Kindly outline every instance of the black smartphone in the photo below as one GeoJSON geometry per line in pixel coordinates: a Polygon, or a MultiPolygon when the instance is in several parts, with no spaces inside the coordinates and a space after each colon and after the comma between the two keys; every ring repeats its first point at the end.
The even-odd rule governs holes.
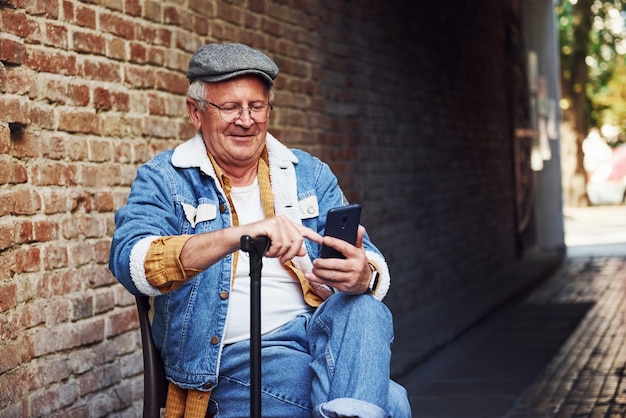
{"type": "MultiPolygon", "coordinates": [[[[356,244],[357,233],[361,214],[361,206],[358,204],[352,204],[343,207],[333,208],[328,211],[325,226],[325,236],[331,236],[345,241],[353,245],[356,244]]],[[[321,258],[345,258],[342,253],[330,247],[322,246],[321,253],[321,258]]]]}

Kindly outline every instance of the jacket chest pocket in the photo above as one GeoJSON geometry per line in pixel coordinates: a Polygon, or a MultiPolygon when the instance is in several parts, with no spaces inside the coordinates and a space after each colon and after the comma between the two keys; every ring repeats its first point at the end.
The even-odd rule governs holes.
{"type": "Polygon", "coordinates": [[[192,229],[195,229],[198,224],[202,222],[211,221],[215,220],[217,218],[218,210],[218,205],[211,203],[200,203],[196,206],[188,203],[180,202],[183,209],[183,213],[186,220],[188,222],[192,229]]]}

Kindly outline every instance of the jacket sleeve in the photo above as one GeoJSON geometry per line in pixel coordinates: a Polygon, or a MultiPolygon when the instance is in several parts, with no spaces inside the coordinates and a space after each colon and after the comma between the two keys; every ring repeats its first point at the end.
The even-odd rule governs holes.
{"type": "Polygon", "coordinates": [[[139,168],[127,202],[115,215],[115,230],[112,241],[109,258],[109,268],[113,274],[128,291],[136,295],[157,296],[163,294],[159,289],[151,285],[146,276],[145,260],[151,246],[152,242],[162,237],[180,235],[178,215],[172,197],[174,192],[170,188],[173,182],[168,180],[168,175],[160,164],[162,160],[155,158],[139,168]]]}

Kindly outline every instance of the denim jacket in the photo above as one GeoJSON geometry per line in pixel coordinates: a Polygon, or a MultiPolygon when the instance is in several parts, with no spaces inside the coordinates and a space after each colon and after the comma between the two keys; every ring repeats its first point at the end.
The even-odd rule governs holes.
{"type": "MultiPolygon", "coordinates": [[[[201,233],[218,230],[232,225],[231,209],[210,161],[202,136],[198,134],[174,149],[159,154],[139,168],[126,205],[117,212],[115,218],[116,227],[110,251],[109,269],[131,294],[154,296],[153,337],[164,361],[167,377],[181,388],[209,390],[216,385],[226,321],[234,256],[230,254],[192,279],[182,287],[165,295],[149,284],[145,274],[144,261],[151,243],[159,237],[201,233]]],[[[268,133],[266,140],[276,215],[283,215],[322,234],[328,209],[346,204],[337,180],[327,165],[304,151],[289,149],[268,133]]],[[[379,282],[374,297],[383,300],[390,283],[388,267],[382,255],[366,235],[364,242],[368,259],[376,263],[381,271],[379,282]]],[[[307,255],[293,259],[294,265],[303,271],[311,271],[313,259],[319,256],[320,249],[318,244],[305,239],[307,255]]]]}

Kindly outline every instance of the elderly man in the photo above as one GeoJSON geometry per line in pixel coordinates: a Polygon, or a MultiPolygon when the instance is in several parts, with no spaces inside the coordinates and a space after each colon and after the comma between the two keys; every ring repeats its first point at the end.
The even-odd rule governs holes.
{"type": "Polygon", "coordinates": [[[131,293],[154,296],[153,337],[163,359],[169,384],[165,415],[169,417],[204,417],[207,411],[222,417],[243,417],[249,413],[249,266],[246,253],[240,251],[240,236],[268,235],[272,244],[264,255],[262,279],[262,394],[263,416],[288,417],[411,417],[405,389],[389,379],[390,347],[393,337],[391,313],[381,301],[389,287],[389,272],[382,254],[370,241],[365,229],[360,225],[356,245],[323,235],[327,210],[347,204],[335,178],[328,166],[304,151],[288,149],[268,132],[268,122],[272,108],[273,82],[279,70],[268,56],[243,44],[207,44],[197,50],[191,58],[187,74],[190,84],[186,106],[197,135],[174,149],[160,154],[140,167],[126,205],[118,211],[109,264],[112,272],[131,293]],[[346,258],[319,258],[322,243],[341,252],[346,258]]]}

